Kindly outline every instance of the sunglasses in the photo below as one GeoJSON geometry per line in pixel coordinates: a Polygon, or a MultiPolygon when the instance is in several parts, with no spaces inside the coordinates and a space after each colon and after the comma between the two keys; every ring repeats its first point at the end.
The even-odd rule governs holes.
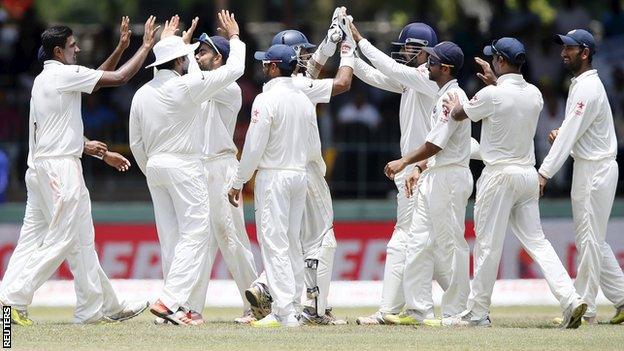
{"type": "Polygon", "coordinates": [[[453,66],[455,65],[441,63],[439,60],[430,55],[427,62],[429,66],[435,66],[439,65],[451,68],[456,66],[453,66]]]}
{"type": "Polygon", "coordinates": [[[215,50],[217,54],[221,55],[220,51],[218,49],[214,43],[211,39],[206,33],[202,33],[198,39],[198,41],[202,42],[206,42],[215,50]]]}

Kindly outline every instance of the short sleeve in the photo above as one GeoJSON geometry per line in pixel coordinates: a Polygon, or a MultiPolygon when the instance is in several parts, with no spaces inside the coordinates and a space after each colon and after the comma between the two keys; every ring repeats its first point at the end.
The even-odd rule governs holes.
{"type": "Polygon", "coordinates": [[[494,113],[494,101],[493,97],[495,86],[487,86],[479,91],[472,99],[463,105],[464,110],[469,119],[475,122],[487,118],[491,117],[494,113]]]}
{"type": "Polygon", "coordinates": [[[333,85],[333,79],[330,78],[326,79],[311,79],[303,77],[296,77],[293,78],[295,86],[301,89],[301,90],[308,98],[313,104],[323,103],[327,103],[331,100],[333,85]]]}
{"type": "Polygon", "coordinates": [[[58,89],[61,92],[78,92],[90,94],[94,89],[97,83],[103,75],[103,71],[91,69],[83,66],[75,65],[66,65],[59,71],[58,82],[59,82],[58,89]]]}
{"type": "Polygon", "coordinates": [[[448,110],[444,109],[437,112],[436,117],[435,115],[436,120],[435,124],[431,130],[426,137],[426,141],[444,149],[456,129],[459,122],[451,118],[448,110]]]}

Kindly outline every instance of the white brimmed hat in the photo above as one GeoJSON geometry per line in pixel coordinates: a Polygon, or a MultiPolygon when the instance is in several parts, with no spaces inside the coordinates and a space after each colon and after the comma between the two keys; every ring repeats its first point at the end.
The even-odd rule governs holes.
{"type": "Polygon", "coordinates": [[[201,43],[185,44],[182,38],[178,36],[171,36],[163,39],[154,45],[153,50],[155,57],[155,61],[151,64],[145,67],[146,68],[154,67],[180,57],[185,56],[195,51],[200,44],[201,43]]]}

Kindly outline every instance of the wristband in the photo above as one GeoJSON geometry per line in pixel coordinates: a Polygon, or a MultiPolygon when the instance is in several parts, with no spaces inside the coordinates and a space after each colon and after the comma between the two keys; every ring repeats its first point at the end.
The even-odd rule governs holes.
{"type": "Polygon", "coordinates": [[[352,68],[354,67],[354,64],[355,60],[353,56],[348,56],[344,57],[341,57],[339,67],[343,67],[344,66],[352,68]]]}

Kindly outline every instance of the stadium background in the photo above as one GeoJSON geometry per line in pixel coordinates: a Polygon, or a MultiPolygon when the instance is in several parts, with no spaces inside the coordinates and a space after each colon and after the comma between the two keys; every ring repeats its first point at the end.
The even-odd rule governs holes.
{"type": "MultiPolygon", "coordinates": [[[[538,165],[548,150],[546,134],[562,122],[569,77],[561,64],[558,46],[552,43],[552,35],[574,28],[590,28],[600,42],[594,64],[605,84],[611,102],[619,144],[620,175],[624,171],[624,1],[468,0],[410,1],[327,1],[275,0],[264,2],[251,1],[141,0],[114,1],[30,0],[3,0],[0,5],[0,278],[3,273],[18,236],[24,209],[26,192],[23,177],[26,168],[28,115],[30,88],[41,67],[36,58],[40,34],[49,24],[64,23],[71,26],[83,51],[79,55],[80,64],[95,67],[107,57],[117,43],[119,18],[123,15],[131,16],[133,35],[131,45],[122,58],[123,63],[141,41],[142,23],[149,14],[156,15],[160,23],[176,12],[187,23],[195,14],[201,17],[198,32],[214,33],[214,15],[217,9],[228,8],[236,13],[247,48],[247,68],[239,83],[243,92],[243,104],[235,134],[236,143],[241,147],[248,124],[251,103],[263,84],[260,66],[252,60],[252,51],[267,47],[274,33],[286,28],[299,28],[315,44],[323,38],[334,6],[345,5],[363,34],[386,53],[404,24],[421,20],[436,28],[440,40],[453,40],[463,49],[467,59],[459,81],[470,97],[482,86],[475,75],[477,67],[470,58],[480,54],[481,48],[495,38],[505,35],[519,37],[527,46],[528,62],[524,69],[525,76],[542,90],[545,102],[535,141],[538,165]]],[[[334,98],[329,105],[319,105],[319,122],[336,216],[335,230],[338,242],[333,279],[347,281],[376,281],[382,278],[386,244],[394,225],[396,188],[382,174],[386,162],[399,156],[398,95],[371,88],[354,78],[351,92],[334,98]]],[[[103,267],[112,279],[161,279],[159,251],[150,199],[144,177],[136,166],[122,175],[92,157],[83,158],[84,175],[91,194],[98,250],[103,267]]],[[[128,112],[134,91],[151,78],[151,70],[142,70],[127,86],[105,90],[83,97],[83,113],[86,137],[107,142],[110,149],[122,153],[134,163],[128,147],[128,112]]],[[[549,185],[541,206],[545,232],[573,277],[575,272],[574,238],[569,201],[571,169],[569,162],[549,185]]],[[[541,277],[537,268],[512,235],[507,238],[499,279],[532,279],[541,277]]],[[[624,267],[624,188],[621,177],[607,237],[621,263],[624,267]]],[[[246,203],[246,217],[259,265],[252,204],[246,203]]],[[[212,275],[220,280],[230,276],[219,258],[212,275]]],[[[468,210],[466,237],[473,245],[472,210],[468,210]]],[[[330,76],[336,71],[337,60],[330,60],[323,75],[330,76]]],[[[61,279],[72,279],[65,264],[54,277],[61,279]]],[[[475,179],[479,176],[482,165],[475,161],[470,165],[475,179]]],[[[478,139],[480,126],[473,124],[473,136],[478,139]]],[[[245,197],[252,199],[252,187],[247,187],[245,197]]]]}

